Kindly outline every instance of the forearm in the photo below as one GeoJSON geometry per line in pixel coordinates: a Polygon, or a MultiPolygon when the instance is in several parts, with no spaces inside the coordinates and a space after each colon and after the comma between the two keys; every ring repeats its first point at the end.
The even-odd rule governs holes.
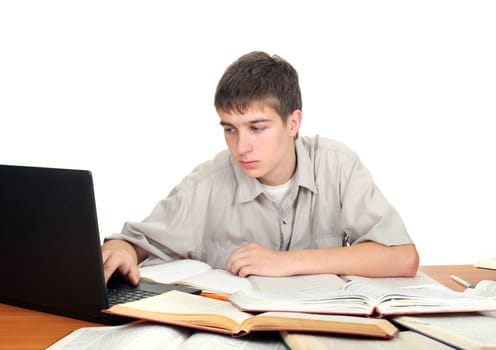
{"type": "Polygon", "coordinates": [[[388,247],[372,242],[366,242],[348,247],[300,250],[287,252],[288,263],[288,267],[291,271],[290,275],[303,274],[314,274],[325,273],[359,275],[373,277],[407,277],[414,276],[418,268],[418,255],[415,246],[412,244],[388,247]]]}

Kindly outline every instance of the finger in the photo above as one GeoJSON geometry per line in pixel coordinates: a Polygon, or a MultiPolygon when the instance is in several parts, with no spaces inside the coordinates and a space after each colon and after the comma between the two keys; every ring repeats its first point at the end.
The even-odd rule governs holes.
{"type": "Polygon", "coordinates": [[[113,261],[115,260],[110,257],[112,256],[109,256],[106,260],[104,264],[104,270],[105,282],[106,284],[114,272],[118,269],[118,264],[113,261]]]}
{"type": "Polygon", "coordinates": [[[250,259],[247,257],[242,257],[244,258],[237,259],[237,260],[233,262],[232,268],[232,272],[233,274],[241,276],[241,275],[243,268],[246,272],[246,270],[251,264],[250,259]]]}
{"type": "Polygon", "coordinates": [[[226,268],[227,271],[235,275],[237,275],[236,270],[236,262],[235,257],[231,256],[228,260],[228,262],[226,268]]]}
{"type": "Polygon", "coordinates": [[[107,250],[102,250],[102,260],[104,264],[107,262],[110,256],[110,254],[112,253],[107,250]]]}
{"type": "Polygon", "coordinates": [[[251,266],[247,265],[246,266],[242,266],[238,271],[238,276],[243,277],[247,277],[254,273],[252,273],[251,269],[252,270],[251,266]]]}
{"type": "Polygon", "coordinates": [[[243,252],[242,247],[234,249],[228,259],[226,266],[226,270],[234,274],[236,274],[236,266],[238,261],[243,258],[243,252]]]}
{"type": "Polygon", "coordinates": [[[134,285],[138,285],[139,283],[140,277],[140,273],[139,269],[135,264],[131,265],[127,274],[126,275],[127,280],[132,284],[134,285]]]}

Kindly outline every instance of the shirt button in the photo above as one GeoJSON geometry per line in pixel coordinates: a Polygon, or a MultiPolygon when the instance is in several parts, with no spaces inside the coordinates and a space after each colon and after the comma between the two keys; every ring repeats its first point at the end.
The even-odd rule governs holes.
{"type": "Polygon", "coordinates": [[[286,222],[288,221],[284,220],[283,219],[282,224],[286,225],[288,223],[286,222]]]}

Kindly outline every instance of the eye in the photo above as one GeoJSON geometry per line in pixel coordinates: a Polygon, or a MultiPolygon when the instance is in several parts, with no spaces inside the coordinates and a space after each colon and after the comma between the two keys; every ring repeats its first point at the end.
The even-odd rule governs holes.
{"type": "Polygon", "coordinates": [[[263,131],[267,128],[264,126],[253,126],[252,125],[251,130],[254,132],[258,133],[263,131]]]}
{"type": "Polygon", "coordinates": [[[233,134],[235,131],[235,129],[231,127],[224,127],[224,132],[227,134],[233,134]]]}

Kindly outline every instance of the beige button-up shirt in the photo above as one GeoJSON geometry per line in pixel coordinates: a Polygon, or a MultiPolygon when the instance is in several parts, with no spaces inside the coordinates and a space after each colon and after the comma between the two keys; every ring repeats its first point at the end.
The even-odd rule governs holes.
{"type": "Polygon", "coordinates": [[[150,215],[140,223],[127,222],[120,234],[115,234],[110,238],[125,239],[149,252],[151,259],[171,260],[181,258],[190,258],[203,261],[217,268],[225,268],[228,258],[233,250],[248,242],[254,242],[275,250],[295,250],[311,248],[341,247],[344,233],[348,234],[353,244],[365,241],[374,241],[388,246],[412,243],[399,215],[375,185],[369,172],[354,152],[339,142],[315,136],[311,137],[301,137],[296,140],[297,166],[293,186],[279,208],[264,192],[263,185],[255,179],[245,176],[232,159],[227,150],[220,152],[215,158],[200,165],[177,185],[166,198],[159,202],[150,215]]]}

